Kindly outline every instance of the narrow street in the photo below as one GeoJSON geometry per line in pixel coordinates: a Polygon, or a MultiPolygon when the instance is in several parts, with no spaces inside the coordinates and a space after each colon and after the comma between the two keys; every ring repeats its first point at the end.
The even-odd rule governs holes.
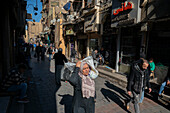
{"type": "MultiPolygon", "coordinates": [[[[22,113],[21,107],[22,108],[23,108],[24,113],[71,113],[71,109],[73,94],[73,87],[67,82],[62,82],[62,86],[57,88],[55,82],[54,78],[54,74],[49,71],[50,62],[49,62],[47,58],[45,61],[41,61],[37,62],[38,61],[34,58],[31,59],[33,69],[32,70],[31,81],[29,85],[28,92],[28,96],[30,100],[30,103],[26,104],[25,105],[16,103],[14,98],[13,104],[13,108],[10,113],[22,113]],[[16,110],[17,108],[21,111],[16,110]]],[[[126,99],[127,95],[124,89],[111,82],[100,77],[99,77],[95,80],[96,84],[96,91],[97,95],[96,104],[96,113],[119,113],[134,112],[133,108],[133,104],[130,104],[130,110],[128,111],[127,112],[124,106],[124,100],[126,99]]],[[[149,99],[145,97],[143,104],[139,106],[141,106],[141,113],[170,113],[170,111],[149,99]]],[[[29,76],[31,75],[26,75],[29,76]]]]}
{"type": "MultiPolygon", "coordinates": [[[[81,65],[82,73],[78,73],[81,76],[78,91],[82,97],[94,96],[96,90],[95,109],[95,113],[132,113],[140,111],[140,113],[170,113],[170,51],[170,24],[170,0],[6,0],[1,2],[6,6],[2,8],[2,15],[0,45],[0,113],[72,113],[72,103],[74,90],[68,81],[63,81],[59,87],[56,83],[60,84],[60,82],[55,80],[54,68],[49,67],[57,65],[57,72],[62,69],[64,64],[68,61],[75,62],[90,59],[90,63],[82,64],[77,63],[77,66],[81,65]],[[129,95],[133,96],[133,102],[130,103],[130,108],[128,111],[126,106],[129,95]],[[98,74],[100,75],[95,80],[95,88],[93,80],[86,80],[90,77],[92,78],[98,74]],[[50,62],[52,55],[56,60],[55,64],[50,62]],[[88,64],[93,64],[89,68],[88,64]],[[94,74],[91,70],[96,70],[94,74]],[[144,99],[144,101],[138,101],[144,99]],[[135,103],[135,112],[134,110],[135,103]]],[[[92,97],[92,102],[87,100],[90,104],[86,103],[86,99],[75,102],[81,102],[82,107],[89,105],[87,113],[91,106],[94,113],[94,102],[92,97]]]]}

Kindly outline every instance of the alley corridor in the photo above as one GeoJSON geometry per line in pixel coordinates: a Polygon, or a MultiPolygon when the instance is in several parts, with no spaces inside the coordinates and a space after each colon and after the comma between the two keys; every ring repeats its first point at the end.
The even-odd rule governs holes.
{"type": "MultiPolygon", "coordinates": [[[[50,67],[50,63],[46,57],[46,61],[41,61],[37,62],[36,58],[32,58],[31,63],[31,64],[33,68],[31,74],[31,71],[27,71],[25,75],[31,77],[31,82],[29,83],[28,92],[27,94],[29,98],[30,102],[27,104],[20,104],[15,101],[15,97],[12,102],[10,110],[10,113],[71,113],[71,109],[73,94],[73,87],[67,82],[62,82],[62,86],[61,87],[57,87],[55,83],[55,80],[54,73],[51,73],[49,67],[50,67]]],[[[133,108],[133,104],[130,105],[130,109],[128,112],[125,108],[124,103],[127,97],[126,90],[104,78],[99,77],[95,80],[96,82],[96,91],[97,95],[96,104],[96,113],[119,113],[134,112],[133,108]]],[[[141,107],[141,112],[144,113],[169,113],[169,111],[165,108],[147,98],[146,97],[141,107]]]]}

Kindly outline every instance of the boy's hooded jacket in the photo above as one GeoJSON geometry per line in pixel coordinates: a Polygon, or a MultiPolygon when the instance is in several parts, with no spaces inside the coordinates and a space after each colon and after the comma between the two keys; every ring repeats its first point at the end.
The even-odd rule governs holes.
{"type": "Polygon", "coordinates": [[[137,61],[133,63],[132,62],[130,73],[128,77],[127,91],[134,91],[139,94],[143,87],[144,89],[147,85],[148,88],[150,88],[149,77],[149,73],[148,69],[144,70],[141,68],[142,63],[143,65],[143,60],[141,59],[137,61]]]}

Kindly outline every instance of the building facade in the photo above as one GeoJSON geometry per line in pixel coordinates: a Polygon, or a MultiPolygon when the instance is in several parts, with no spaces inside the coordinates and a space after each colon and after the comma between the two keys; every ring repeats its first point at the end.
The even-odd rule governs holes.
{"type": "Polygon", "coordinates": [[[28,31],[27,36],[28,34],[27,38],[29,39],[27,39],[29,43],[34,43],[38,40],[40,40],[38,38],[40,34],[42,31],[42,26],[41,22],[34,22],[28,21],[27,24],[28,28],[27,26],[27,33],[28,31]]]}
{"type": "Polygon", "coordinates": [[[1,10],[3,10],[2,15],[3,15],[1,23],[0,49],[0,80],[7,75],[8,72],[11,67],[15,66],[17,62],[17,58],[19,46],[19,41],[22,40],[23,40],[23,35],[25,35],[25,25],[27,12],[26,9],[27,2],[23,0],[5,0],[7,1],[2,1],[2,4],[6,4],[6,6],[5,7],[1,7],[1,10]]]}

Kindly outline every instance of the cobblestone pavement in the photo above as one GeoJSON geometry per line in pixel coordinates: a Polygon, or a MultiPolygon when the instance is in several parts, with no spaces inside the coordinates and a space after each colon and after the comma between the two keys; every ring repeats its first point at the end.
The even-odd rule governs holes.
{"type": "MultiPolygon", "coordinates": [[[[29,85],[28,92],[28,96],[30,100],[30,103],[24,105],[24,113],[70,113],[72,104],[71,103],[73,96],[73,87],[67,82],[62,82],[62,86],[61,87],[57,87],[55,83],[54,77],[54,73],[51,73],[49,70],[50,63],[46,58],[46,61],[43,61],[37,62],[35,58],[33,58],[32,61],[32,66],[33,68],[32,73],[28,73],[31,75],[31,81],[29,85]]],[[[107,80],[103,78],[99,77],[95,80],[96,82],[96,90],[97,94],[96,107],[96,113],[119,113],[134,112],[133,108],[133,104],[130,104],[130,110],[128,111],[127,112],[124,106],[124,101],[127,97],[127,95],[124,89],[119,86],[116,85],[108,80],[107,80]]],[[[170,111],[158,104],[151,100],[147,98],[145,98],[143,104],[140,105],[141,111],[141,113],[170,113],[170,111]]],[[[11,113],[15,113],[16,112],[11,112],[11,113]]]]}

